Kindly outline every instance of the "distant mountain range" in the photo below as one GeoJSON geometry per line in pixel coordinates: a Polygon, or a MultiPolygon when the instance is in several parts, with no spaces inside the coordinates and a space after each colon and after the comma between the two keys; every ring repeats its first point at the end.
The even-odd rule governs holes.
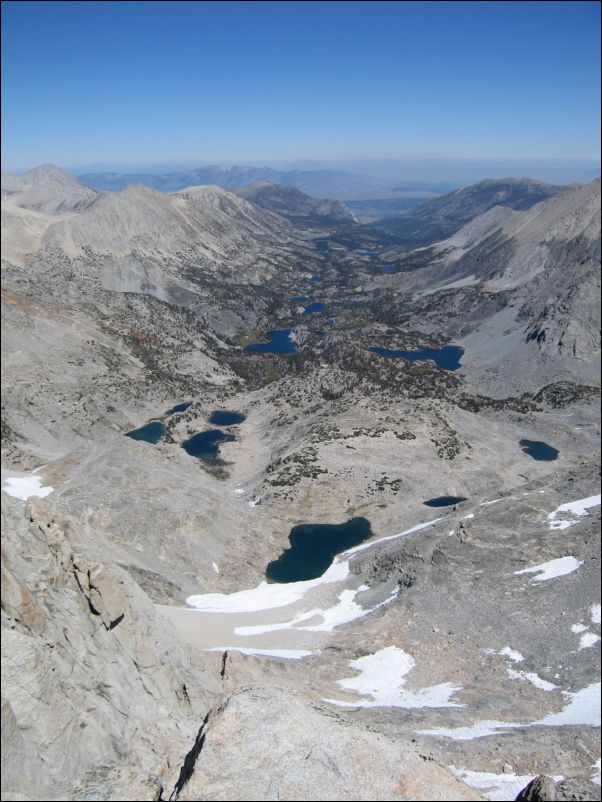
{"type": "Polygon", "coordinates": [[[98,190],[118,191],[131,184],[143,184],[164,192],[175,191],[186,187],[198,185],[214,185],[227,190],[255,183],[259,181],[295,187],[310,196],[318,198],[332,198],[337,200],[408,197],[424,198],[425,191],[414,183],[410,187],[399,186],[397,181],[390,181],[370,176],[331,170],[296,170],[282,171],[267,167],[256,167],[232,165],[213,165],[191,170],[161,174],[135,173],[127,174],[108,172],[78,175],[79,180],[88,186],[98,190]]]}
{"type": "Polygon", "coordinates": [[[487,179],[478,183],[422,203],[407,213],[386,217],[376,221],[374,225],[385,230],[411,245],[419,245],[444,239],[454,234],[466,223],[496,206],[506,207],[519,211],[527,209],[539,202],[567,190],[568,186],[555,185],[526,178],[508,178],[506,179],[487,179]]]}

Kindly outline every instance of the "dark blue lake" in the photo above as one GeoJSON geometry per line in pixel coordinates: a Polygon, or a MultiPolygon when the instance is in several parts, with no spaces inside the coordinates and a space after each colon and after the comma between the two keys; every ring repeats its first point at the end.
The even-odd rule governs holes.
{"type": "Polygon", "coordinates": [[[161,439],[165,432],[165,427],[161,421],[152,421],[139,428],[126,433],[127,436],[135,440],[156,444],[161,439]]]}
{"type": "Polygon", "coordinates": [[[370,256],[370,257],[378,255],[378,251],[374,250],[367,250],[359,249],[361,250],[357,250],[357,253],[364,256],[370,256]]]}
{"type": "Polygon", "coordinates": [[[306,301],[309,300],[309,297],[304,295],[297,295],[299,296],[294,296],[289,299],[289,302],[298,303],[296,302],[301,303],[306,301]]]}
{"type": "Polygon", "coordinates": [[[245,420],[245,416],[239,413],[225,410],[217,410],[213,412],[209,418],[209,422],[216,425],[225,426],[235,425],[241,423],[245,420]]]}
{"type": "Polygon", "coordinates": [[[459,503],[468,500],[464,497],[448,496],[440,496],[423,502],[426,506],[433,507],[443,507],[455,505],[459,503]]]}
{"type": "Polygon", "coordinates": [[[169,415],[180,413],[185,411],[191,406],[191,402],[186,402],[188,403],[183,403],[176,405],[170,409],[164,414],[169,415]]]}
{"type": "Polygon", "coordinates": [[[314,302],[305,307],[303,313],[304,315],[312,314],[324,311],[325,305],[319,302],[314,302]]]}
{"type": "Polygon", "coordinates": [[[321,576],[331,565],[336,555],[368,539],[372,535],[369,520],[358,517],[339,525],[325,524],[303,524],[293,527],[289,535],[290,547],[283,551],[279,558],[269,563],[266,570],[266,576],[269,581],[279,583],[287,583],[313,579],[321,576]]]}
{"type": "Polygon", "coordinates": [[[559,451],[546,443],[542,441],[534,441],[526,439],[522,439],[518,442],[523,451],[537,461],[552,461],[556,460],[559,454],[559,451]]]}
{"type": "Polygon", "coordinates": [[[378,264],[374,266],[376,267],[380,270],[385,273],[392,273],[396,271],[396,266],[391,264],[378,264]]]}
{"type": "Polygon", "coordinates": [[[208,430],[196,434],[192,437],[181,444],[188,454],[209,463],[216,463],[218,456],[220,442],[234,441],[235,437],[219,430],[208,430]]]}
{"type": "Polygon", "coordinates": [[[430,360],[434,361],[439,368],[450,371],[456,371],[461,365],[460,360],[465,350],[458,346],[445,346],[439,349],[429,348],[425,348],[415,351],[396,350],[378,347],[371,348],[370,351],[375,353],[384,358],[401,358],[412,361],[430,360]]]}
{"type": "Polygon", "coordinates": [[[290,339],[291,329],[272,331],[268,332],[269,342],[265,343],[253,343],[245,346],[244,350],[248,352],[259,353],[273,353],[286,355],[290,355],[296,353],[296,348],[295,343],[290,339]]]}

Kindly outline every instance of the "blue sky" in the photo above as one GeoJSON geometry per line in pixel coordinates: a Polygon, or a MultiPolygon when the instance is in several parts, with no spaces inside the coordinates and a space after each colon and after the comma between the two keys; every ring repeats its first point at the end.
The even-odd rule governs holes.
{"type": "Polygon", "coordinates": [[[275,163],[299,159],[334,161],[404,159],[599,160],[599,4],[595,2],[78,2],[21,2],[2,2],[2,169],[24,169],[47,161],[69,167],[99,163],[131,165],[204,164],[216,162],[275,163]]]}

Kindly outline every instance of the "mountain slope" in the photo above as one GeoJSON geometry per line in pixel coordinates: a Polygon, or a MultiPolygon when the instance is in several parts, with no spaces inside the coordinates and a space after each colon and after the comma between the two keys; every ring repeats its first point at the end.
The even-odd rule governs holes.
{"type": "MultiPolygon", "coordinates": [[[[310,277],[318,260],[315,252],[295,228],[284,219],[216,187],[193,187],[173,195],[135,186],[118,193],[93,193],[93,201],[80,210],[54,214],[22,208],[3,200],[2,230],[3,400],[3,453],[29,464],[38,457],[63,455],[89,439],[144,418],[143,408],[205,386],[218,386],[236,379],[221,357],[222,336],[236,342],[242,333],[253,329],[273,302],[274,291],[268,286],[274,277],[310,277]],[[51,406],[58,412],[52,427],[43,423],[51,406]],[[70,415],[64,415],[65,398],[71,398],[70,415]]],[[[50,186],[41,175],[48,204],[54,209],[63,208],[65,197],[72,198],[72,183],[87,195],[88,191],[70,179],[64,192],[59,181],[50,186]]],[[[30,190],[39,197],[35,183],[30,190]]]]}
{"type": "Polygon", "coordinates": [[[342,222],[355,222],[355,215],[340,201],[335,200],[315,199],[295,188],[264,181],[260,181],[240,188],[234,189],[233,193],[259,207],[289,218],[297,223],[312,225],[330,225],[342,222]]]}
{"type": "Polygon", "coordinates": [[[44,244],[58,246],[73,255],[88,247],[95,252],[108,252],[114,256],[133,254],[169,255],[171,259],[185,253],[221,260],[230,249],[239,249],[251,239],[256,242],[268,236],[278,241],[286,241],[288,231],[281,221],[216,187],[203,187],[189,188],[183,192],[167,195],[140,185],[130,186],[117,193],[102,193],[80,214],[52,226],[44,238],[44,244]]]}
{"type": "Polygon", "coordinates": [[[516,210],[525,210],[545,199],[561,193],[566,188],[524,178],[510,178],[508,179],[488,179],[437,198],[425,202],[406,214],[386,218],[376,221],[375,225],[392,233],[409,243],[421,244],[431,242],[449,237],[471,220],[496,206],[506,207],[516,210]]]}
{"type": "Polygon", "coordinates": [[[149,293],[165,299],[172,296],[171,287],[189,286],[192,273],[210,275],[219,270],[223,282],[257,282],[266,280],[289,255],[289,248],[304,248],[297,232],[283,219],[217,187],[191,187],[177,193],[165,194],[144,186],[130,186],[117,193],[96,193],[60,171],[43,168],[16,182],[9,176],[8,185],[27,187],[23,190],[7,190],[3,220],[3,256],[7,262],[21,266],[25,255],[38,264],[39,275],[47,274],[51,264],[97,282],[107,288],[149,293]]]}
{"type": "Polygon", "coordinates": [[[401,249],[384,253],[383,258],[396,263],[399,272],[379,282],[416,295],[415,313],[410,318],[397,303],[386,302],[389,316],[403,315],[411,326],[439,326],[467,351],[463,362],[475,371],[474,386],[498,394],[567,379],[598,384],[600,348],[600,180],[571,188],[522,212],[498,206],[471,221],[447,240],[408,252],[401,249]]]}
{"type": "Polygon", "coordinates": [[[84,208],[94,201],[97,195],[95,191],[81,183],[68,173],[52,165],[45,165],[33,169],[21,175],[2,173],[2,197],[8,199],[13,204],[27,209],[49,213],[59,213],[79,210],[84,208]]]}

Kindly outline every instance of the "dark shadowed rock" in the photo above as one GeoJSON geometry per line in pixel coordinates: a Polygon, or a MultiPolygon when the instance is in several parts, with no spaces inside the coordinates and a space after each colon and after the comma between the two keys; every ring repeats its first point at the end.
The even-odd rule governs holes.
{"type": "Polygon", "coordinates": [[[556,790],[554,782],[552,778],[546,775],[539,775],[534,779],[520,792],[516,798],[516,802],[525,802],[556,800],[556,790]]]}

